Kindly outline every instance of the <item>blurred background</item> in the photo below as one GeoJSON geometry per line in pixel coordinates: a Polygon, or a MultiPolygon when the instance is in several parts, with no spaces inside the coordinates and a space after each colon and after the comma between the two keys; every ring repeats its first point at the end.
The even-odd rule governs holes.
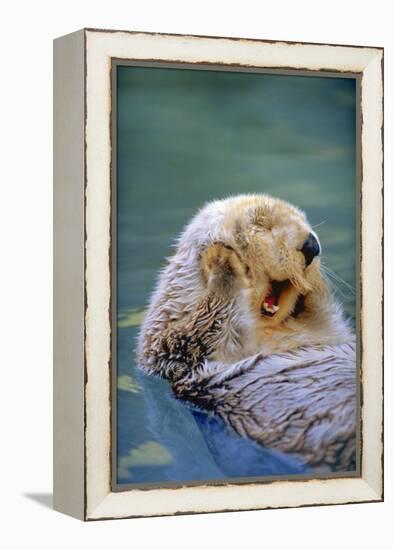
{"type": "Polygon", "coordinates": [[[194,213],[209,200],[247,192],[267,193],[289,201],[304,210],[319,236],[322,246],[322,260],[328,269],[332,287],[349,318],[356,323],[356,79],[307,76],[292,76],[181,69],[166,69],[120,66],[118,70],[117,113],[117,172],[118,178],[117,233],[118,353],[117,426],[118,484],[201,480],[308,473],[307,468],[294,458],[264,449],[231,433],[218,420],[191,411],[171,397],[169,385],[163,380],[144,377],[135,367],[135,347],[138,330],[159,270],[165,265],[165,258],[173,253],[174,240],[194,213]]]}

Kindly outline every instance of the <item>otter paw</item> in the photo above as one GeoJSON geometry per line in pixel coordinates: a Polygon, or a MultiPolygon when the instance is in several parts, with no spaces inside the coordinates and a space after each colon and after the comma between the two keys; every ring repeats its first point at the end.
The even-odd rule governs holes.
{"type": "Polygon", "coordinates": [[[235,286],[242,287],[246,287],[248,283],[247,274],[247,267],[241,259],[234,249],[222,243],[214,243],[204,250],[201,255],[201,259],[202,273],[208,287],[213,288],[219,287],[228,290],[235,286]]]}

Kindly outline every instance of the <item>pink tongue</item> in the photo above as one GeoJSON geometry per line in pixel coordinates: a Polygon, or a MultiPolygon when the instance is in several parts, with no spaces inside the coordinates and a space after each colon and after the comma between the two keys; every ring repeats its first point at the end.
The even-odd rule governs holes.
{"type": "Polygon", "coordinates": [[[265,299],[265,301],[269,307],[273,307],[271,306],[275,305],[275,296],[272,294],[265,299]]]}

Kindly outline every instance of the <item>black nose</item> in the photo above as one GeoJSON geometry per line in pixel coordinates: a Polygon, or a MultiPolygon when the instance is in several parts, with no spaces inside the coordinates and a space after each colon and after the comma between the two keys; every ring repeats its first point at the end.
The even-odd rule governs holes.
{"type": "Polygon", "coordinates": [[[306,266],[310,265],[316,255],[317,256],[320,252],[320,248],[317,240],[314,235],[310,233],[308,237],[304,243],[301,249],[302,254],[303,253],[305,260],[306,266]]]}

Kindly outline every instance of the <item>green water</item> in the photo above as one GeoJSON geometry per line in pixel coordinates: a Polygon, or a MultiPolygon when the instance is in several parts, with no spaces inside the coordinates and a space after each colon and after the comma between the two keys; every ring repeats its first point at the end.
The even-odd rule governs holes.
{"type": "Polygon", "coordinates": [[[302,466],[240,439],[229,433],[218,423],[193,414],[180,403],[171,398],[167,384],[162,380],[147,378],[134,368],[135,338],[159,270],[173,250],[173,241],[196,210],[209,200],[247,192],[268,193],[291,202],[305,211],[322,244],[322,260],[341,282],[334,282],[337,296],[348,316],[355,322],[356,202],[356,87],[354,78],[300,77],[245,73],[125,67],[118,68],[118,340],[118,483],[135,483],[211,479],[249,475],[269,475],[303,471],[302,466]]]}

